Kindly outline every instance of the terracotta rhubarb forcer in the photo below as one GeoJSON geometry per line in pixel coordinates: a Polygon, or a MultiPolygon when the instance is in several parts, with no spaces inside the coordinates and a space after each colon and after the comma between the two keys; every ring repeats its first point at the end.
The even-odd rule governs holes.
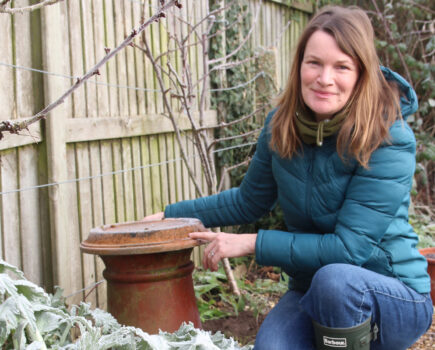
{"type": "Polygon", "coordinates": [[[196,328],[201,326],[193,288],[192,273],[194,266],[190,258],[193,247],[202,243],[188,237],[189,232],[207,231],[198,219],[167,219],[155,221],[143,221],[109,225],[92,229],[86,241],[81,243],[81,250],[86,253],[99,255],[105,263],[106,268],[102,274],[107,281],[107,295],[108,311],[122,324],[138,327],[151,334],[158,333],[159,329],[170,332],[178,330],[182,322],[193,322],[196,328]]]}
{"type": "Polygon", "coordinates": [[[435,306],[435,247],[428,247],[426,248],[422,248],[419,250],[421,254],[425,257],[428,263],[428,265],[427,270],[431,280],[431,297],[433,305],[435,306]]]}

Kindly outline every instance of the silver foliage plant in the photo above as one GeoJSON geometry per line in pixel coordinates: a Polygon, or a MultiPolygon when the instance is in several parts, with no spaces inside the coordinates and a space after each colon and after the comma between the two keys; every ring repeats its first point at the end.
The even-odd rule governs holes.
{"type": "Polygon", "coordinates": [[[100,309],[91,309],[90,304],[84,303],[72,306],[70,310],[65,307],[61,289],[57,289],[54,295],[48,294],[40,287],[25,279],[22,271],[0,259],[0,349],[15,349],[38,350],[42,349],[65,350],[102,350],[107,349],[176,350],[251,350],[252,346],[241,346],[231,338],[227,338],[219,332],[215,334],[198,329],[191,324],[183,323],[177,332],[172,333],[162,332],[151,335],[138,328],[120,325],[112,315],[100,309]]]}

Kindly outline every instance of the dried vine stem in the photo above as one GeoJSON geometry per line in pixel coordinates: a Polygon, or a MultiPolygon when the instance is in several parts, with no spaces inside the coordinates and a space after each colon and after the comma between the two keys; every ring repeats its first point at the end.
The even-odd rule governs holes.
{"type": "Polygon", "coordinates": [[[383,24],[384,28],[390,39],[398,55],[400,61],[405,72],[407,80],[414,86],[413,81],[407,65],[400,49],[398,46],[396,41],[389,27],[386,19],[384,15],[380,10],[375,0],[371,0],[373,5],[376,10],[377,15],[381,20],[383,24]]]}
{"type": "MultiPolygon", "coordinates": [[[[176,17],[180,22],[185,24],[191,28],[191,32],[194,32],[198,38],[198,40],[202,40],[202,33],[199,33],[196,31],[199,26],[203,24],[207,20],[215,18],[215,14],[216,15],[222,12],[231,7],[235,2],[234,0],[229,3],[228,3],[224,6],[216,9],[210,12],[203,18],[194,25],[180,17],[181,16],[176,16],[176,17]]],[[[187,40],[190,36],[188,34],[183,41],[187,40]]],[[[206,32],[209,33],[211,29],[210,27],[206,32]]],[[[214,24],[212,20],[210,25],[214,24]]],[[[210,39],[211,36],[207,37],[210,39]]]]}
{"type": "Polygon", "coordinates": [[[142,38],[143,44],[146,46],[143,48],[133,44],[133,47],[140,49],[148,58],[153,66],[153,68],[157,78],[157,80],[162,91],[164,91],[163,96],[163,101],[168,114],[168,116],[173,126],[177,141],[180,146],[181,155],[186,165],[187,170],[190,177],[194,184],[196,190],[200,196],[204,196],[202,190],[194,174],[193,170],[189,164],[186,152],[184,147],[182,147],[181,133],[179,128],[175,120],[175,116],[172,108],[168,98],[168,94],[169,90],[165,88],[161,72],[162,72],[161,66],[157,63],[155,58],[154,58],[150,49],[146,38],[142,38]]]}
{"type": "Polygon", "coordinates": [[[18,133],[20,131],[28,128],[28,126],[39,121],[47,117],[45,116],[55,108],[63,103],[68,96],[83,84],[86,80],[95,75],[99,75],[99,68],[102,66],[119,52],[130,44],[135,37],[142,32],[152,23],[159,20],[164,14],[163,12],[173,6],[178,4],[178,0],[172,0],[165,4],[152,16],[141,24],[138,28],[133,30],[130,35],[126,37],[124,41],[114,49],[107,52],[106,56],[101,60],[84,75],[80,78],[78,78],[75,84],[58,98],[58,99],[47,106],[42,110],[30,118],[23,121],[15,122],[10,120],[2,121],[0,124],[0,140],[2,137],[2,132],[18,133]]]}
{"type": "Polygon", "coordinates": [[[43,7],[55,4],[62,1],[64,0],[43,0],[43,1],[33,5],[21,7],[14,8],[8,7],[7,9],[6,4],[11,1],[9,0],[5,0],[0,3],[0,13],[6,13],[11,14],[29,12],[37,10],[42,8],[43,7]]]}
{"type": "Polygon", "coordinates": [[[224,184],[225,177],[227,173],[242,166],[248,165],[251,161],[252,159],[253,158],[249,157],[247,159],[242,162],[239,163],[231,166],[232,167],[222,167],[221,175],[221,179],[218,187],[218,191],[219,193],[222,189],[224,184]]]}
{"type": "Polygon", "coordinates": [[[236,124],[244,121],[255,116],[258,113],[264,110],[265,110],[266,107],[260,107],[253,112],[248,115],[242,117],[236,120],[234,120],[230,122],[223,122],[215,126],[209,127],[210,126],[198,128],[198,130],[202,130],[214,128],[214,129],[219,128],[225,128],[236,124]]]}
{"type": "Polygon", "coordinates": [[[232,140],[245,137],[258,133],[262,130],[262,127],[242,134],[231,136],[216,139],[210,144],[208,149],[209,149],[215,145],[216,143],[221,142],[232,140]]]}
{"type": "MultiPolygon", "coordinates": [[[[204,127],[204,121],[211,74],[212,70],[224,70],[236,67],[250,61],[256,57],[250,57],[249,59],[226,63],[226,59],[234,56],[248,41],[249,36],[245,38],[235,51],[230,53],[222,59],[210,61],[208,57],[208,44],[214,19],[218,13],[226,11],[228,4],[210,12],[195,23],[175,15],[170,17],[186,26],[187,30],[183,35],[177,35],[168,31],[168,39],[173,45],[168,44],[169,48],[163,52],[153,54],[148,39],[142,36],[140,45],[132,44],[132,46],[142,51],[150,61],[160,90],[162,92],[165,114],[171,121],[185,166],[199,196],[204,196],[199,180],[195,176],[195,170],[188,160],[186,148],[181,139],[181,131],[177,122],[174,104],[170,100],[177,99],[189,121],[192,134],[192,140],[199,156],[207,189],[207,195],[218,193],[218,184],[212,149],[215,143],[210,141],[207,134],[209,127],[204,127]],[[188,50],[195,46],[202,52],[202,76],[196,77],[190,68],[188,50]],[[175,67],[170,63],[170,54],[179,54],[179,66],[175,67]],[[192,106],[198,104],[199,120],[194,119],[192,106]],[[166,65],[161,59],[165,57],[167,61],[166,65]]],[[[222,259],[222,261],[229,283],[234,294],[240,295],[228,258],[222,259]]],[[[219,127],[229,127],[237,122],[222,123],[219,127]]],[[[244,120],[256,114],[258,110],[240,121],[244,120]]],[[[258,20],[259,8],[256,15],[258,20]]],[[[255,21],[251,27],[255,27],[255,21]]],[[[243,137],[249,134],[237,136],[243,137]]],[[[251,134],[259,130],[248,133],[251,134]]]]}
{"type": "Polygon", "coordinates": [[[228,54],[226,56],[211,60],[208,61],[208,64],[215,64],[219,63],[224,62],[230,58],[231,57],[237,54],[247,42],[250,38],[257,23],[259,18],[259,15],[262,4],[262,0],[260,0],[259,3],[255,18],[251,27],[248,33],[244,39],[242,41],[237,48],[228,54]]]}

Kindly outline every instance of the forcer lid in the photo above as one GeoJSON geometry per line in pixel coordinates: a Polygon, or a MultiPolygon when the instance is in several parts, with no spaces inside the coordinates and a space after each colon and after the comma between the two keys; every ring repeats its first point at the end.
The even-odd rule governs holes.
{"type": "Polygon", "coordinates": [[[200,232],[207,231],[202,224],[200,220],[191,218],[168,218],[163,220],[143,221],[110,224],[91,229],[90,233],[87,239],[81,243],[80,247],[83,252],[91,254],[104,255],[123,255],[146,254],[161,252],[175,251],[190,248],[202,244],[203,242],[189,238],[188,234],[192,232],[200,232]]]}

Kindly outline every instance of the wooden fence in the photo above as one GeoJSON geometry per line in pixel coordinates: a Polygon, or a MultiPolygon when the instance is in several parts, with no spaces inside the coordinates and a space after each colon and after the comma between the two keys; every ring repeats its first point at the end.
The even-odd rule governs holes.
{"type": "MultiPolygon", "coordinates": [[[[55,285],[61,286],[70,303],[78,303],[90,290],[81,290],[102,280],[103,264],[98,257],[80,253],[79,245],[91,228],[108,223],[131,221],[163,209],[166,204],[196,196],[194,187],[180,158],[180,150],[168,120],[162,116],[163,104],[151,66],[142,53],[128,46],[102,68],[99,75],[76,91],[49,115],[45,121],[34,124],[20,135],[5,134],[0,144],[0,257],[23,270],[27,278],[51,291],[55,285]]],[[[56,99],[71,86],[76,76],[81,76],[105,55],[105,47],[112,48],[119,44],[140,21],[144,9],[150,17],[159,0],[152,0],[146,8],[142,0],[66,0],[40,11],[11,15],[0,13],[0,120],[17,120],[31,116],[56,99]]],[[[263,3],[259,22],[252,39],[255,46],[277,46],[277,74],[279,85],[284,83],[290,65],[292,47],[312,11],[310,3],[292,3],[288,1],[268,1],[263,3]],[[290,27],[280,35],[290,19],[290,27]]],[[[167,31],[161,23],[154,23],[144,32],[157,53],[167,48],[167,31]]],[[[197,21],[208,13],[207,1],[185,0],[179,16],[197,21]]],[[[200,179],[201,169],[189,133],[189,125],[184,114],[180,114],[179,122],[184,128],[183,140],[200,179]]],[[[86,298],[97,306],[105,307],[105,282],[86,298]]],[[[190,50],[191,68],[201,71],[203,57],[201,51],[190,50]]],[[[216,113],[208,108],[205,124],[210,126],[216,124],[216,113]]],[[[14,7],[29,5],[29,0],[15,0],[14,7]]],[[[260,5],[258,0],[251,0],[252,12],[260,5]]],[[[180,27],[173,30],[183,32],[187,28],[180,27]]]]}

